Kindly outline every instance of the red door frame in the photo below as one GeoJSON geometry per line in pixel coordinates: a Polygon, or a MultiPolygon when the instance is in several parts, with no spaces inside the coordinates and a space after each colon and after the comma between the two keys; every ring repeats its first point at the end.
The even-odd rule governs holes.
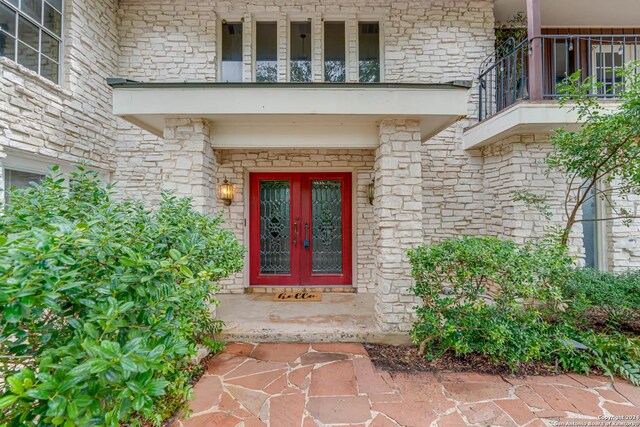
{"type": "Polygon", "coordinates": [[[279,173],[250,173],[249,208],[250,281],[251,285],[315,286],[346,285],[352,284],[352,174],[348,172],[325,172],[297,173],[281,172],[279,173]],[[311,181],[320,179],[325,180],[339,180],[342,184],[342,216],[343,220],[342,229],[343,234],[342,243],[342,266],[343,270],[341,274],[313,274],[311,270],[313,239],[309,235],[310,244],[309,248],[304,248],[305,232],[305,223],[309,223],[309,234],[313,228],[311,217],[311,181]],[[260,184],[261,180],[287,180],[291,182],[290,192],[291,198],[290,224],[291,272],[287,275],[260,275],[260,184]],[[297,242],[294,244],[294,223],[297,223],[297,242]]]}

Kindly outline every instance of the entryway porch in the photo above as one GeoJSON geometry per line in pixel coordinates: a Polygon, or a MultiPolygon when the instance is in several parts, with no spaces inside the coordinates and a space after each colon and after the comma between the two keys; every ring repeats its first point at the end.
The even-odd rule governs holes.
{"type": "Polygon", "coordinates": [[[216,317],[224,321],[225,325],[221,338],[226,341],[261,342],[353,342],[394,344],[409,343],[410,338],[407,333],[384,332],[378,325],[375,318],[375,294],[341,293],[323,293],[322,302],[277,302],[272,300],[273,295],[268,293],[249,293],[247,294],[223,294],[216,297],[222,302],[216,310],[216,317]]]}

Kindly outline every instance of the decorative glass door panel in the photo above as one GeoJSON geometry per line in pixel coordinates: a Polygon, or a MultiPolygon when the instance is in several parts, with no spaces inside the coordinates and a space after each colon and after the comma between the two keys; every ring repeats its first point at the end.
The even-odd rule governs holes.
{"type": "Polygon", "coordinates": [[[317,274],[340,274],[342,270],[342,199],[341,182],[337,180],[314,180],[311,184],[312,221],[313,227],[311,234],[313,238],[311,243],[312,247],[311,255],[312,273],[317,274]]]}
{"type": "Polygon", "coordinates": [[[290,181],[270,181],[266,180],[260,182],[260,273],[265,275],[276,274],[290,274],[291,270],[290,259],[291,252],[290,239],[290,214],[291,210],[290,189],[290,181]]]}
{"type": "Polygon", "coordinates": [[[330,285],[351,284],[351,173],[257,173],[250,176],[250,269],[251,285],[330,285]]]}

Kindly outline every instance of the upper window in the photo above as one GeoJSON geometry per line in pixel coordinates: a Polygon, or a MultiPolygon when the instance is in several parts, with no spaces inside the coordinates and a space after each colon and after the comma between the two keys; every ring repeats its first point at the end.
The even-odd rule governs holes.
{"type": "Polygon", "coordinates": [[[378,22],[358,22],[358,50],[359,82],[380,82],[380,31],[378,22]]]}
{"type": "Polygon", "coordinates": [[[256,82],[277,82],[277,22],[256,22],[256,82]]]}
{"type": "Polygon", "coordinates": [[[242,22],[227,23],[223,21],[222,26],[222,40],[221,81],[228,82],[242,82],[243,61],[242,54],[243,43],[242,28],[242,22]]]}
{"type": "Polygon", "coordinates": [[[306,21],[304,22],[291,22],[290,33],[290,80],[293,82],[309,82],[312,80],[311,57],[311,22],[306,21]]]}
{"type": "Polygon", "coordinates": [[[324,22],[324,80],[327,82],[345,82],[346,76],[346,56],[345,33],[345,22],[324,22]]]}
{"type": "Polygon", "coordinates": [[[0,0],[0,56],[6,57],[36,72],[55,83],[59,83],[60,73],[62,34],[62,0],[0,0]]]}

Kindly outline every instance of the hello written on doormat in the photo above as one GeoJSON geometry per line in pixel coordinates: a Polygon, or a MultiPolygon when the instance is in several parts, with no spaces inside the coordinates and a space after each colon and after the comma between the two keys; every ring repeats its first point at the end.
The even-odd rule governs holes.
{"type": "Polygon", "coordinates": [[[322,301],[322,292],[277,292],[273,297],[273,301],[288,302],[318,302],[322,301]]]}

